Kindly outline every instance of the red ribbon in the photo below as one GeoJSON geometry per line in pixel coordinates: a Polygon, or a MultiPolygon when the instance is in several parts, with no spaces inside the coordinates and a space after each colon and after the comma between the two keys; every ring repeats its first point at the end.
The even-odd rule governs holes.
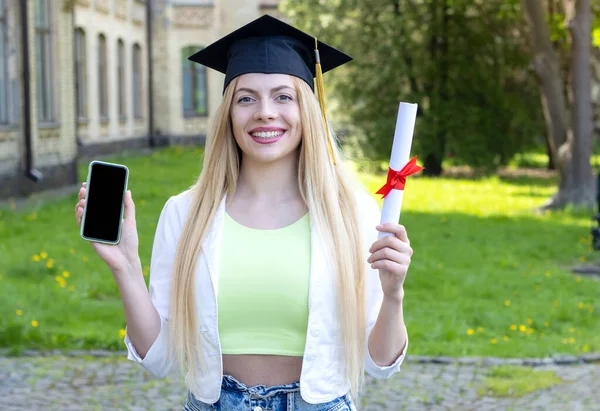
{"type": "Polygon", "coordinates": [[[382,194],[384,199],[392,189],[404,190],[406,182],[407,177],[416,173],[424,169],[416,164],[417,156],[415,156],[399,171],[394,170],[389,168],[386,182],[377,192],[377,194],[382,194]]]}

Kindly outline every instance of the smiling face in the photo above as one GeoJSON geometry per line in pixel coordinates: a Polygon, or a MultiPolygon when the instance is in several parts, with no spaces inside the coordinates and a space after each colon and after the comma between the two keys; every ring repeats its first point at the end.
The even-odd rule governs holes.
{"type": "Polygon", "coordinates": [[[237,84],[230,111],[233,131],[236,142],[242,151],[245,159],[262,163],[274,162],[295,155],[301,139],[302,131],[297,91],[290,75],[250,73],[240,76],[237,84]]]}

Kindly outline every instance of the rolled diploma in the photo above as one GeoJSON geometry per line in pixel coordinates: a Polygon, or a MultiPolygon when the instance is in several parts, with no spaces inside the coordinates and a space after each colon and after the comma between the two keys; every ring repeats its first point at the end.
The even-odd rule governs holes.
{"type": "MultiPolygon", "coordinates": [[[[413,136],[418,104],[400,102],[399,108],[394,136],[390,161],[390,168],[397,171],[401,170],[409,161],[410,152],[413,136]]],[[[400,190],[392,189],[384,199],[381,214],[381,224],[388,222],[398,223],[400,218],[404,190],[400,190]]],[[[384,232],[379,232],[378,239],[392,234],[384,232]]]]}

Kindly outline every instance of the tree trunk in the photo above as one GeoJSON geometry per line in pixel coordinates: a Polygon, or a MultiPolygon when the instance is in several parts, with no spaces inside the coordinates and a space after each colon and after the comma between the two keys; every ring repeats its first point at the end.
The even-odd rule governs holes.
{"type": "Polygon", "coordinates": [[[424,176],[440,176],[443,170],[442,167],[442,157],[437,153],[431,153],[426,155],[423,164],[424,168],[423,173],[424,176]]]}
{"type": "Polygon", "coordinates": [[[430,99],[429,119],[430,124],[433,129],[433,135],[430,142],[429,153],[425,154],[423,175],[430,176],[441,176],[443,169],[443,161],[446,149],[446,129],[443,118],[439,115],[440,109],[444,103],[447,74],[447,56],[448,52],[447,41],[448,9],[447,0],[432,0],[430,4],[430,13],[432,21],[430,25],[429,54],[430,59],[436,66],[436,74],[430,83],[426,84],[426,92],[430,99]]]}
{"type": "Polygon", "coordinates": [[[592,142],[591,77],[590,59],[591,53],[591,9],[590,0],[567,0],[564,7],[567,12],[567,25],[571,40],[570,72],[571,76],[569,89],[572,101],[571,115],[572,133],[571,155],[572,181],[568,187],[572,197],[567,200],[583,205],[591,204],[593,206],[595,198],[595,188],[591,164],[592,142]]]}
{"type": "MultiPolygon", "coordinates": [[[[549,141],[551,139],[547,135],[546,142],[546,152],[548,157],[548,161],[547,170],[556,170],[556,166],[557,162],[556,157],[556,153],[552,151],[549,141]]],[[[555,2],[558,0],[548,0],[548,12],[550,21],[554,21],[555,9],[555,2]]],[[[556,44],[553,44],[554,49],[556,50],[556,44]]]]}
{"type": "Polygon", "coordinates": [[[548,145],[555,159],[557,156],[559,147],[566,142],[568,125],[567,118],[567,108],[565,100],[558,57],[553,49],[544,11],[538,0],[523,0],[524,10],[530,26],[531,45],[533,54],[533,66],[541,87],[541,96],[544,115],[546,121],[548,145]]]}
{"type": "Polygon", "coordinates": [[[548,162],[547,169],[550,170],[555,170],[556,168],[556,163],[555,158],[553,154],[547,138],[546,139],[546,153],[548,157],[548,162]]]}
{"type": "Polygon", "coordinates": [[[553,156],[557,161],[556,165],[559,173],[559,185],[557,194],[542,208],[562,208],[568,204],[572,204],[589,207],[594,205],[595,187],[590,163],[591,149],[591,114],[589,56],[590,52],[590,25],[589,16],[591,12],[589,0],[566,0],[565,4],[573,9],[572,18],[568,19],[571,39],[571,80],[570,85],[573,102],[572,111],[572,128],[569,127],[568,112],[558,58],[553,49],[543,6],[539,0],[522,0],[525,14],[529,23],[533,56],[533,63],[540,85],[543,110],[547,126],[547,137],[548,145],[553,156]]]}

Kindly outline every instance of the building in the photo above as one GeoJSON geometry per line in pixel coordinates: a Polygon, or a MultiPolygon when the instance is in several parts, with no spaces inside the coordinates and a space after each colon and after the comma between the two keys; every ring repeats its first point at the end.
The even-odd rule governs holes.
{"type": "Polygon", "coordinates": [[[202,143],[222,93],[223,75],[188,61],[187,56],[240,26],[266,13],[278,16],[276,0],[0,0],[0,198],[25,196],[34,192],[78,183],[78,160],[135,148],[163,146],[174,143],[202,143]]]}

